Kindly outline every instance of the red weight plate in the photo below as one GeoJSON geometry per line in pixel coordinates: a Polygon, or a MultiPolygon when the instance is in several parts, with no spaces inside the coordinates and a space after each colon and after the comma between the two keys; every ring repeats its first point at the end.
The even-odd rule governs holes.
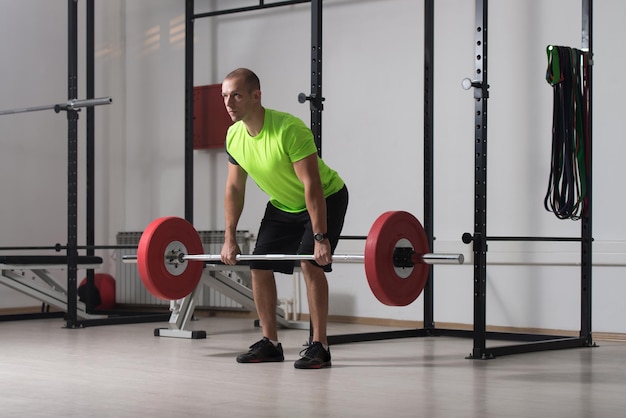
{"type": "Polygon", "coordinates": [[[139,274],[147,290],[156,297],[167,300],[173,300],[180,299],[190,294],[199,283],[204,266],[203,262],[187,262],[182,273],[176,275],[169,272],[165,263],[165,254],[169,245],[178,241],[184,245],[186,254],[203,254],[203,247],[199,235],[193,226],[186,220],[175,217],[164,217],[154,220],[144,231],[139,242],[137,254],[137,259],[139,274]]]}
{"type": "Polygon", "coordinates": [[[416,254],[425,254],[430,252],[427,236],[420,222],[410,213],[402,211],[388,211],[379,216],[371,228],[366,241],[364,256],[364,263],[366,274],[371,290],[379,301],[390,306],[406,306],[416,300],[426,286],[430,265],[421,263],[415,264],[407,277],[400,276],[394,267],[393,260],[394,249],[402,239],[408,240],[416,254]]]}

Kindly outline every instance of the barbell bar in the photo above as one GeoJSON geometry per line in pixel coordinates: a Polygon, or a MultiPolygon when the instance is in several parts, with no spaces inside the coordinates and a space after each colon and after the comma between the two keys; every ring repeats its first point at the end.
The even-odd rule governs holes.
{"type": "MultiPolygon", "coordinates": [[[[411,213],[400,211],[388,211],[378,217],[367,235],[364,254],[335,254],[332,258],[333,262],[346,263],[363,263],[368,283],[375,297],[382,303],[392,306],[405,306],[413,302],[421,294],[428,278],[429,264],[461,264],[465,261],[462,254],[430,253],[427,236],[420,222],[411,213]]],[[[200,281],[205,262],[221,262],[221,255],[202,254],[203,246],[198,233],[190,223],[183,219],[175,217],[164,217],[153,220],[140,237],[137,255],[123,255],[123,263],[137,263],[140,277],[150,293],[162,299],[171,300],[183,298],[193,291],[200,281]]],[[[314,255],[276,254],[255,255],[241,254],[237,256],[237,262],[256,261],[293,261],[314,260],[314,255]]]]}
{"type": "MultiPolygon", "coordinates": [[[[263,255],[245,254],[239,254],[235,257],[237,262],[261,261],[314,261],[316,256],[308,254],[267,254],[263,255]]],[[[464,260],[463,254],[429,253],[421,255],[421,262],[428,264],[463,264],[464,260]]],[[[174,264],[178,264],[187,261],[202,261],[212,263],[221,263],[221,255],[213,254],[187,254],[181,253],[177,255],[172,254],[167,262],[174,264]]],[[[351,263],[360,264],[364,263],[365,256],[361,254],[334,254],[332,257],[332,262],[337,263],[351,263]]],[[[128,264],[137,264],[137,255],[123,255],[122,262],[128,264]]],[[[169,258],[166,254],[165,258],[169,258]]]]}
{"type": "Polygon", "coordinates": [[[103,105],[107,105],[112,103],[112,97],[99,97],[101,98],[85,99],[75,99],[62,103],[29,107],[4,110],[0,110],[0,116],[4,115],[31,112],[47,110],[53,110],[57,113],[63,110],[76,110],[85,107],[91,107],[103,105]]]}

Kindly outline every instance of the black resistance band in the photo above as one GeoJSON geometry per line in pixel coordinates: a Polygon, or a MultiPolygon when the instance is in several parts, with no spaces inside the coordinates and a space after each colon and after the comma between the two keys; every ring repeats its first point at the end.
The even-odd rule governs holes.
{"type": "Polygon", "coordinates": [[[553,118],[551,167],[548,188],[544,201],[544,207],[555,214],[559,219],[579,220],[584,213],[586,193],[586,177],[588,138],[588,106],[587,83],[588,54],[573,48],[549,45],[547,49],[548,61],[546,80],[553,88],[553,118]]]}

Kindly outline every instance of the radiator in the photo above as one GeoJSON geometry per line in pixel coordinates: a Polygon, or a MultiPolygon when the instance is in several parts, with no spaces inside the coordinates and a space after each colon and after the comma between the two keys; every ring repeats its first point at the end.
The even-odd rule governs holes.
{"type": "MultiPolygon", "coordinates": [[[[118,253],[116,268],[116,302],[121,304],[140,305],[169,305],[169,302],[155,297],[147,291],[138,274],[137,265],[122,262],[123,255],[136,255],[136,249],[120,249],[118,253]]],[[[215,308],[239,309],[244,308],[239,304],[207,286],[203,285],[198,293],[198,307],[215,308]]],[[[224,241],[224,231],[198,231],[206,254],[219,254],[224,241]]],[[[142,232],[118,232],[116,239],[118,245],[138,245],[142,232]]],[[[252,236],[248,231],[237,231],[237,241],[240,246],[242,253],[249,253],[252,236]]],[[[233,278],[241,283],[249,284],[247,277],[233,278]]]]}

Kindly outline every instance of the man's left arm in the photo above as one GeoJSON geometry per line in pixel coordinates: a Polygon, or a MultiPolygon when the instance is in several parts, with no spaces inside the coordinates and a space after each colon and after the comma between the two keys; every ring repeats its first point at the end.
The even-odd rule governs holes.
{"type": "MultiPolygon", "coordinates": [[[[294,169],[297,176],[304,186],[305,199],[307,210],[311,219],[313,233],[327,233],[327,222],[326,203],[323,192],[318,165],[318,158],[316,152],[300,160],[293,163],[294,169]]],[[[330,243],[327,238],[320,242],[315,241],[315,247],[314,254],[317,263],[321,265],[331,264],[332,258],[330,243]]]]}

